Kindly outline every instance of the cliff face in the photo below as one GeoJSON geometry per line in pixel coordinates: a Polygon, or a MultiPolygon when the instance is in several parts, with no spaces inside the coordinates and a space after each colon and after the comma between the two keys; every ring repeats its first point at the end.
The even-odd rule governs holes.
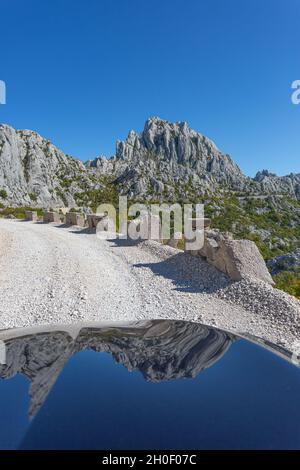
{"type": "Polygon", "coordinates": [[[2,192],[2,201],[7,205],[34,205],[42,207],[63,207],[67,205],[76,205],[73,196],[75,192],[80,190],[78,183],[78,177],[84,177],[86,170],[81,162],[67,156],[53,145],[50,141],[45,139],[35,132],[27,130],[16,130],[6,125],[0,125],[0,188],[2,192]]]}

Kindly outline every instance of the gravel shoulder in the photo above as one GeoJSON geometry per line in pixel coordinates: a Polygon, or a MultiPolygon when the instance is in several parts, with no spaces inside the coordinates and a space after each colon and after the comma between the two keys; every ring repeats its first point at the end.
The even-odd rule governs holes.
{"type": "Polygon", "coordinates": [[[0,219],[0,329],[48,324],[71,323],[82,321],[116,321],[164,318],[188,320],[204,323],[244,335],[251,334],[288,348],[300,340],[300,302],[288,295],[264,283],[246,279],[240,282],[232,282],[224,275],[201,259],[185,254],[178,250],[152,242],[132,244],[125,240],[107,241],[97,239],[95,234],[90,234],[74,227],[0,219]]]}

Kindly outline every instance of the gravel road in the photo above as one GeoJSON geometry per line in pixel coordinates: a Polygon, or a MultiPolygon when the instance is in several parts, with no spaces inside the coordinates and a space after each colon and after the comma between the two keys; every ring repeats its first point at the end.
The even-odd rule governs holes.
{"type": "Polygon", "coordinates": [[[178,250],[152,242],[133,244],[126,241],[105,241],[97,239],[95,235],[78,228],[59,225],[0,219],[0,329],[42,324],[105,320],[133,320],[163,318],[170,318],[197,321],[238,333],[255,335],[287,347],[300,340],[300,302],[293,298],[261,282],[246,280],[233,283],[224,275],[201,259],[185,254],[178,250]]]}

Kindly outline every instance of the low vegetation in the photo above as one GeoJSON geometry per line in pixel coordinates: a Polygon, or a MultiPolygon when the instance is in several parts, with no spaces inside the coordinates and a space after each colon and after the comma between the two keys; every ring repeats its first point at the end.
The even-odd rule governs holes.
{"type": "Polygon", "coordinates": [[[78,206],[85,206],[90,207],[94,212],[100,204],[109,203],[113,204],[118,209],[118,202],[119,194],[118,190],[116,186],[110,179],[106,178],[102,178],[98,185],[98,189],[86,189],[80,192],[75,193],[74,197],[78,206]]]}
{"type": "Polygon", "coordinates": [[[24,219],[25,217],[25,211],[37,211],[38,216],[42,216],[44,212],[43,209],[39,208],[38,209],[30,207],[31,206],[23,206],[25,207],[20,207],[14,208],[10,207],[0,208],[0,217],[6,217],[11,216],[18,219],[24,219]]]}
{"type": "Polygon", "coordinates": [[[275,286],[275,287],[284,291],[300,299],[300,272],[292,272],[284,271],[274,276],[275,286]]]}
{"type": "Polygon", "coordinates": [[[0,189],[0,198],[5,199],[7,199],[8,195],[6,190],[2,189],[0,189]]]}

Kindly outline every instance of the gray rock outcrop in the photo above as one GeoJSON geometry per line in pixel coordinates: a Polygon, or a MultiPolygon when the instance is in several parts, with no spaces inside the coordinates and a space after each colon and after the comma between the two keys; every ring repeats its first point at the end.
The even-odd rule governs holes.
{"type": "Polygon", "coordinates": [[[49,140],[45,139],[35,132],[28,130],[16,130],[6,125],[0,125],[0,188],[6,195],[0,202],[13,206],[18,205],[25,205],[37,207],[62,207],[75,205],[74,194],[80,190],[80,186],[85,180],[86,169],[82,162],[67,156],[52,144],[49,140]],[[80,183],[78,177],[82,178],[80,183]]]}
{"type": "Polygon", "coordinates": [[[275,275],[281,272],[282,271],[287,271],[291,272],[300,271],[300,249],[298,249],[290,253],[278,256],[270,260],[269,260],[267,264],[270,269],[272,274],[275,275]]]}
{"type": "Polygon", "coordinates": [[[230,156],[221,152],[211,140],[190,128],[186,122],[171,123],[158,117],[148,118],[141,133],[131,130],[128,135],[127,140],[116,142],[116,155],[108,160],[102,156],[85,164],[89,169],[97,174],[106,175],[112,178],[122,194],[126,194],[131,197],[142,197],[148,199],[164,199],[175,200],[179,198],[189,198],[209,193],[221,193],[225,190],[232,190],[256,196],[269,194],[288,195],[294,198],[300,199],[300,175],[291,174],[287,176],[279,177],[265,170],[258,172],[255,178],[246,177],[230,156]]]}
{"type": "Polygon", "coordinates": [[[228,234],[223,234],[217,231],[210,230],[205,232],[204,243],[203,248],[199,251],[199,255],[205,258],[211,264],[221,271],[228,275],[233,280],[238,281],[246,278],[250,278],[263,281],[272,285],[274,282],[268,270],[264,260],[255,243],[249,240],[235,240],[228,234]]]}
{"type": "Polygon", "coordinates": [[[88,163],[89,168],[96,168],[99,172],[115,176],[117,182],[120,186],[121,192],[132,196],[150,196],[154,193],[158,196],[164,193],[170,197],[175,196],[177,190],[181,191],[184,185],[194,191],[202,192],[222,186],[241,188],[247,184],[247,179],[229,155],[222,154],[211,140],[191,129],[186,122],[172,123],[155,117],[147,120],[141,133],[130,131],[125,141],[117,141],[116,148],[116,155],[108,161],[102,158],[88,163]]]}
{"type": "Polygon", "coordinates": [[[260,191],[270,194],[287,194],[297,199],[300,199],[300,174],[296,174],[292,173],[286,176],[282,176],[280,177],[273,173],[270,173],[267,169],[257,173],[254,180],[257,184],[260,191]]]}

